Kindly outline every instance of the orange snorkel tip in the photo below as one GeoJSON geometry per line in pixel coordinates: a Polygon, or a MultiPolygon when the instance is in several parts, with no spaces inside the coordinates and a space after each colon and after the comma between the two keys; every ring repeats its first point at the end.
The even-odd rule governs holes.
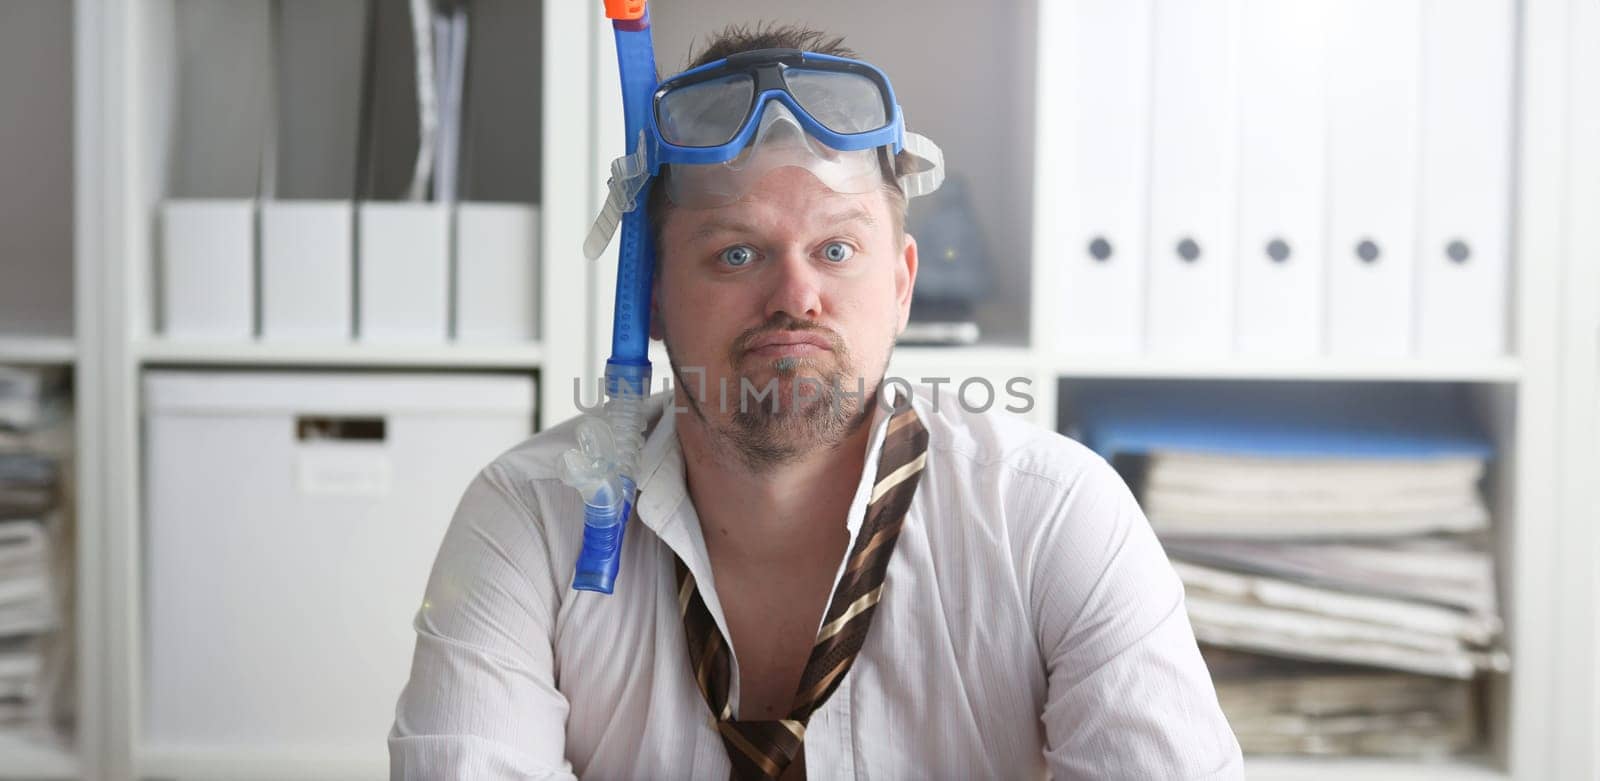
{"type": "Polygon", "coordinates": [[[608,18],[614,20],[638,20],[644,16],[647,0],[604,0],[605,12],[608,18]]]}

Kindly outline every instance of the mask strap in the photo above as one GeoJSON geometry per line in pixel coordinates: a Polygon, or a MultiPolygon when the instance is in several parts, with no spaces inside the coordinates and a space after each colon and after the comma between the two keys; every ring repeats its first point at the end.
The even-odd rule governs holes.
{"type": "Polygon", "coordinates": [[[906,159],[915,165],[897,166],[898,180],[902,190],[908,199],[932,193],[939,188],[945,177],[943,152],[934,142],[922,135],[906,131],[902,147],[903,151],[909,153],[906,159]]]}
{"type": "Polygon", "coordinates": [[[591,260],[597,259],[613,238],[622,219],[622,215],[638,208],[637,197],[650,177],[648,163],[645,152],[644,132],[641,131],[638,143],[633,153],[614,159],[611,165],[611,175],[608,181],[608,197],[600,212],[595,219],[584,243],[584,255],[591,260]]]}

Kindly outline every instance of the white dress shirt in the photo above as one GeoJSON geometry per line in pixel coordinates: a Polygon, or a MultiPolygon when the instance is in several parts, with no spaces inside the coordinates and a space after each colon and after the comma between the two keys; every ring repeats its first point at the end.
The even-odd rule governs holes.
{"type": "MultiPolygon", "coordinates": [[[[936,406],[921,387],[913,402],[929,433],[928,459],[887,572],[884,593],[863,649],[837,690],[813,716],[806,731],[804,761],[810,779],[899,778],[1228,779],[1243,777],[1239,747],[1221,712],[1184,611],[1182,587],[1126,485],[1104,460],[1077,443],[998,411],[970,413],[947,391],[936,406]]],[[[539,434],[492,462],[467,489],[441,547],[415,626],[418,638],[411,677],[401,696],[388,744],[395,779],[726,779],[730,768],[722,740],[692,676],[674,580],[674,556],[688,564],[724,637],[728,631],[685,475],[667,393],[651,399],[652,426],[641,456],[639,518],[627,530],[615,595],[574,591],[570,584],[583,531],[581,498],[558,479],[559,458],[573,443],[573,420],[539,434]]],[[[888,415],[878,407],[870,449],[847,520],[852,546],[863,517],[888,415]]],[[[738,659],[734,648],[730,699],[738,716],[738,659]]]]}

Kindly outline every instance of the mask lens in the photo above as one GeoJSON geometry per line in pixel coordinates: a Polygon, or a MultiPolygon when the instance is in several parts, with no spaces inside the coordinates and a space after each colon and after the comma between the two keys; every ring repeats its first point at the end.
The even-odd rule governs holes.
{"type": "Polygon", "coordinates": [[[747,117],[754,94],[754,80],[747,74],[735,74],[672,89],[662,95],[657,102],[657,124],[663,141],[677,146],[694,147],[714,147],[729,143],[737,133],[747,117]]]}
{"type": "Polygon", "coordinates": [[[865,75],[842,71],[792,68],[785,72],[784,78],[789,91],[806,113],[831,131],[842,134],[852,134],[876,130],[888,124],[884,96],[878,83],[865,75]]]}
{"type": "Polygon", "coordinates": [[[817,157],[806,144],[780,141],[753,147],[727,163],[673,165],[664,180],[668,197],[676,205],[687,208],[712,208],[738,201],[767,175],[782,168],[803,168],[832,191],[847,194],[868,193],[882,185],[883,179],[878,160],[878,150],[867,149],[850,152],[834,152],[827,158],[817,157]]]}

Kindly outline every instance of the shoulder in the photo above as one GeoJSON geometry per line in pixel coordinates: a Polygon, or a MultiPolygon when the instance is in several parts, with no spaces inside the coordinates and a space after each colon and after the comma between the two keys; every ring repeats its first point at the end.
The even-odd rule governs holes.
{"type": "MultiPolygon", "coordinates": [[[[578,493],[561,481],[561,463],[566,453],[578,446],[577,427],[584,418],[581,414],[540,431],[500,454],[485,466],[467,488],[457,513],[457,520],[480,524],[489,522],[488,516],[498,516],[496,527],[502,533],[525,533],[531,531],[550,545],[562,550],[576,544],[566,538],[581,534],[581,524],[567,521],[582,518],[582,503],[578,493]]],[[[649,400],[646,410],[647,435],[659,421],[666,397],[659,395],[649,400]]]]}
{"type": "Polygon", "coordinates": [[[538,432],[496,457],[488,466],[486,471],[512,480],[559,480],[561,459],[567,451],[577,446],[576,428],[582,417],[578,416],[538,432]]]}
{"type": "Polygon", "coordinates": [[[974,477],[998,473],[1042,489],[1053,488],[1063,493],[1080,484],[1112,482],[1120,485],[1122,481],[1101,456],[1077,441],[1004,410],[1001,399],[985,410],[962,402],[952,388],[940,388],[936,398],[931,387],[918,385],[913,388],[914,405],[929,434],[929,449],[942,462],[941,467],[974,477]]]}
{"type": "Polygon", "coordinates": [[[964,556],[999,556],[1010,566],[1022,594],[1031,595],[1045,582],[1064,578],[1087,586],[1106,569],[1129,536],[1154,538],[1128,485],[1104,458],[1083,444],[996,408],[984,412],[969,409],[942,393],[937,405],[924,387],[915,389],[914,404],[929,433],[929,460],[927,468],[930,533],[964,556]]]}
{"type": "MultiPolygon", "coordinates": [[[[578,447],[577,426],[587,415],[581,414],[558,423],[535,434],[498,456],[488,467],[488,471],[496,472],[508,479],[524,481],[560,481],[560,463],[567,451],[578,447]]],[[[659,393],[647,399],[645,410],[646,429],[643,436],[647,439],[660,419],[670,393],[659,393]]]]}

